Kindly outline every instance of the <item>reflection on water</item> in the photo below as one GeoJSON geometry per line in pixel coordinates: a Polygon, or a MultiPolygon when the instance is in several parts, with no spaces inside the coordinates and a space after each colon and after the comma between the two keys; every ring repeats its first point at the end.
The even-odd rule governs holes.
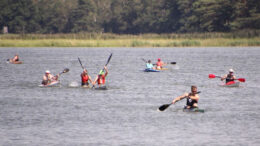
{"type": "Polygon", "coordinates": [[[191,145],[247,145],[258,145],[260,141],[258,137],[260,133],[260,116],[259,112],[260,106],[259,91],[260,68],[258,67],[260,62],[260,48],[0,48],[1,59],[0,64],[0,94],[0,116],[1,138],[0,145],[124,145],[191,145]],[[113,52],[113,56],[108,66],[109,73],[107,78],[108,90],[93,90],[80,87],[80,74],[82,70],[77,58],[80,57],[83,64],[88,70],[91,77],[95,78],[100,69],[105,65],[110,52],[113,52]],[[163,112],[158,112],[157,109],[161,104],[170,103],[173,98],[189,91],[191,85],[197,85],[200,92],[201,90],[199,107],[205,109],[205,113],[187,113],[181,111],[186,101],[180,101],[163,112]],[[246,78],[247,81],[237,88],[227,88],[219,86],[222,82],[218,79],[208,79],[208,74],[223,75],[227,72],[229,68],[234,68],[237,78],[246,78]],[[61,85],[57,87],[43,88],[38,86],[46,69],[50,70],[54,75],[60,72],[65,68],[70,68],[69,72],[60,76],[61,85]],[[158,57],[167,62],[177,62],[177,65],[168,65],[169,70],[156,73],[149,73],[143,72],[145,65],[141,58],[151,59],[154,64],[158,57]],[[18,65],[4,63],[6,59],[11,57],[18,52],[24,64],[18,65]]]}

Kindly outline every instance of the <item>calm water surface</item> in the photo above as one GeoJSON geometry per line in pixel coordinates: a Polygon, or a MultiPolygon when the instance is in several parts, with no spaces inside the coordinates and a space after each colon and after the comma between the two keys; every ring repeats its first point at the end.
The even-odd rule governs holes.
{"type": "Polygon", "coordinates": [[[260,47],[242,48],[0,48],[0,94],[0,145],[91,145],[99,146],[104,145],[193,145],[199,146],[218,145],[244,145],[257,146],[260,142],[260,66],[260,47]],[[104,91],[70,87],[69,83],[76,82],[80,83],[80,74],[82,70],[76,57],[80,57],[84,65],[88,70],[93,79],[106,62],[111,51],[113,56],[108,66],[109,74],[107,78],[108,90],[104,91]],[[206,113],[187,113],[181,111],[186,101],[180,101],[163,112],[158,112],[157,109],[161,104],[170,103],[173,98],[190,91],[190,85],[197,85],[199,91],[201,91],[199,104],[200,108],[205,109],[206,113]],[[233,68],[237,77],[246,79],[246,83],[241,83],[239,88],[227,88],[219,86],[222,82],[218,79],[208,79],[208,74],[223,75],[227,72],[229,68],[233,68]],[[150,59],[155,62],[158,57],[165,61],[176,61],[178,65],[168,65],[169,70],[158,73],[148,73],[142,72],[145,65],[141,58],[150,59]],[[38,86],[41,82],[42,76],[47,69],[56,74],[60,72],[66,67],[71,70],[67,73],[60,76],[61,83],[60,87],[43,88],[38,86]],[[24,64],[16,65],[6,63],[6,59],[11,57],[18,52],[24,64]]]}

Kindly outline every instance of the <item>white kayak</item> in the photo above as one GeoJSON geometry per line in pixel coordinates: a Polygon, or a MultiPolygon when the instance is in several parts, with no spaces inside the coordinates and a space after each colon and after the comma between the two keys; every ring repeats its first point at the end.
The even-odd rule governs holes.
{"type": "Polygon", "coordinates": [[[60,82],[58,81],[55,81],[51,82],[51,83],[46,85],[40,84],[39,87],[49,87],[58,86],[60,82]]]}
{"type": "Polygon", "coordinates": [[[227,83],[221,85],[221,86],[226,87],[239,87],[240,83],[241,82],[236,82],[232,81],[227,83]]]}

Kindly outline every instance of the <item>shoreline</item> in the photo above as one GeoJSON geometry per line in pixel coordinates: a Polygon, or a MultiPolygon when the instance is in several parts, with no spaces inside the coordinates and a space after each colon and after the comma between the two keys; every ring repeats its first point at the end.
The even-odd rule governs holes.
{"type": "Polygon", "coordinates": [[[164,39],[160,38],[156,39],[133,38],[119,39],[35,39],[31,40],[27,39],[0,39],[0,47],[249,47],[253,47],[260,46],[260,37],[255,37],[253,38],[212,38],[200,39],[196,38],[192,39],[164,39]]]}

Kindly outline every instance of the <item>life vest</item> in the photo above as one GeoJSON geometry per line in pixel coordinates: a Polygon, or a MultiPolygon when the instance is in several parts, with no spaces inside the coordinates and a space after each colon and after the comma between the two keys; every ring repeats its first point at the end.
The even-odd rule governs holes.
{"type": "Polygon", "coordinates": [[[233,76],[233,75],[228,74],[226,79],[226,83],[233,81],[234,81],[233,76]]]}
{"type": "Polygon", "coordinates": [[[163,68],[162,67],[162,63],[163,62],[159,61],[156,63],[157,67],[163,68]]]}
{"type": "Polygon", "coordinates": [[[105,84],[105,75],[101,75],[101,77],[99,74],[98,79],[98,84],[100,85],[101,84],[105,84]]]}
{"type": "Polygon", "coordinates": [[[192,107],[194,107],[192,106],[196,103],[198,103],[197,100],[192,99],[188,97],[187,100],[186,105],[192,107]]]}
{"type": "Polygon", "coordinates": [[[89,78],[88,75],[82,74],[81,73],[81,77],[82,83],[84,83],[88,82],[89,78]]]}

